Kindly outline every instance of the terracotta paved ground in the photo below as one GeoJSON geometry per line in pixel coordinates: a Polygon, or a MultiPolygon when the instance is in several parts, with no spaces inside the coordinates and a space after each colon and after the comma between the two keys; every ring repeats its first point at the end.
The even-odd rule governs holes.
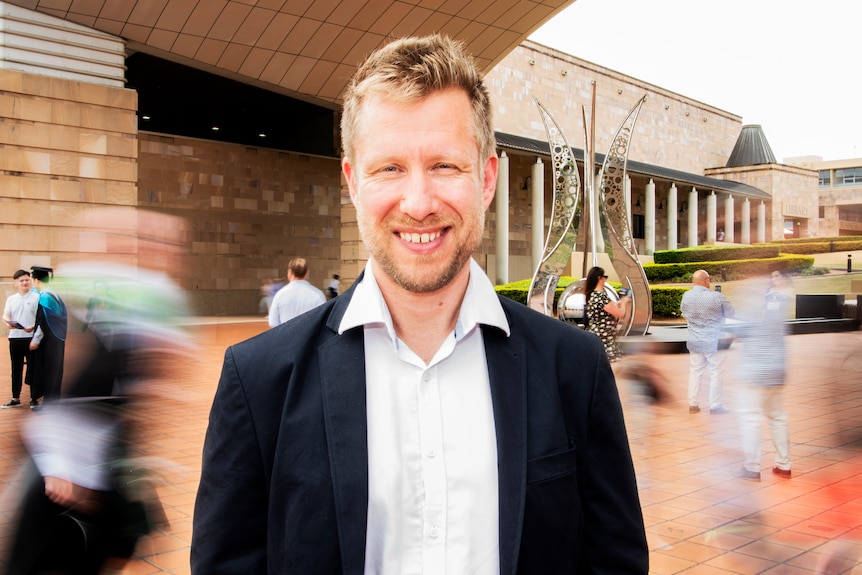
{"type": "MultiPolygon", "coordinates": [[[[620,381],[651,551],[651,573],[658,575],[677,573],[701,575],[768,573],[794,575],[812,574],[827,555],[838,551],[853,558],[842,572],[862,573],[857,561],[862,545],[862,332],[792,336],[788,339],[792,369],[786,397],[790,418],[794,478],[785,481],[770,474],[772,451],[768,431],[764,431],[763,481],[756,483],[735,478],[741,463],[736,415],[688,414],[685,399],[687,355],[665,355],[626,359],[629,363],[641,358],[665,377],[674,396],[664,407],[645,406],[631,393],[632,385],[621,377],[620,381]]],[[[149,386],[138,443],[143,453],[152,458],[165,480],[159,491],[171,524],[139,545],[138,558],[125,569],[122,575],[189,574],[188,557],[194,496],[199,476],[202,440],[225,346],[265,330],[267,324],[259,318],[207,318],[191,328],[200,349],[185,364],[149,386]]],[[[22,453],[17,431],[22,421],[35,415],[28,409],[0,409],[0,484],[7,489],[0,503],[0,527],[7,532],[14,503],[22,453]]],[[[9,386],[7,345],[2,341],[0,353],[0,397],[4,401],[9,386]]],[[[732,409],[735,386],[729,381],[725,395],[727,406],[732,409]]]]}

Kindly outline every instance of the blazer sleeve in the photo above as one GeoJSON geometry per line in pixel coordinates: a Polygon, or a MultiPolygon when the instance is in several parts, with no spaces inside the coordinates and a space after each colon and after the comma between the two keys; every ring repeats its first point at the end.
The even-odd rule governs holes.
{"type": "Polygon", "coordinates": [[[580,429],[584,439],[579,463],[584,524],[584,535],[579,573],[600,574],[646,574],[648,570],[648,550],[634,470],[620,401],[613,373],[608,361],[600,354],[595,372],[586,425],[580,429]]]}
{"type": "Polygon", "coordinates": [[[229,348],[226,353],[221,375],[211,412],[203,450],[202,473],[194,511],[191,551],[191,572],[195,575],[242,575],[267,572],[267,502],[268,484],[255,427],[249,407],[245,388],[236,368],[233,348],[229,348]]]}

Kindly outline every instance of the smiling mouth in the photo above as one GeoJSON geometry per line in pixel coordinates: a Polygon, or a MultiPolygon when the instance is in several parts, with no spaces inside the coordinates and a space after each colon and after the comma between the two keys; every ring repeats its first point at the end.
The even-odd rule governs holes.
{"type": "Polygon", "coordinates": [[[439,230],[438,232],[426,233],[412,233],[398,232],[399,237],[404,241],[408,243],[421,244],[429,243],[439,238],[443,234],[439,230]]]}

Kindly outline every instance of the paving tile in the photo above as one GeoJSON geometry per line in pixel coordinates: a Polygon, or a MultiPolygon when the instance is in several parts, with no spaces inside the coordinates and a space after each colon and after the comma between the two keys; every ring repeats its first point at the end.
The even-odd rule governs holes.
{"type": "MultiPolygon", "coordinates": [[[[647,527],[652,574],[723,575],[811,575],[830,558],[842,564],[845,573],[862,566],[862,356],[862,332],[792,336],[787,339],[791,369],[784,397],[789,416],[793,478],[786,481],[770,473],[774,452],[766,424],[763,431],[762,481],[752,482],[736,478],[742,460],[737,415],[688,414],[685,395],[689,359],[684,355],[657,355],[648,359],[666,379],[673,400],[658,406],[645,406],[634,397],[624,380],[619,382],[647,527]]],[[[199,348],[178,367],[149,384],[138,411],[139,429],[137,447],[160,476],[158,491],[170,522],[139,544],[136,557],[120,575],[187,575],[194,503],[200,472],[202,442],[225,348],[268,329],[262,318],[200,318],[190,329],[199,348]]],[[[19,472],[26,455],[20,444],[19,428],[33,413],[25,408],[0,410],[0,548],[8,545],[8,533],[14,524],[15,495],[20,488],[19,472]]],[[[0,391],[9,389],[8,347],[0,344],[0,391]]],[[[728,376],[725,405],[733,412],[738,384],[728,376]]]]}

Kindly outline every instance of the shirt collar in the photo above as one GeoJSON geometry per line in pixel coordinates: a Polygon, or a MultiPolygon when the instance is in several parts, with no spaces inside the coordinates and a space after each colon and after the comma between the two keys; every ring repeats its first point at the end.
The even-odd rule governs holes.
{"type": "MultiPolygon", "coordinates": [[[[510,336],[509,324],[500,302],[491,282],[478,264],[471,258],[470,263],[470,275],[466,292],[461,307],[455,329],[455,339],[459,339],[479,325],[485,325],[496,327],[510,336]]],[[[338,329],[339,334],[356,327],[377,325],[385,327],[391,339],[397,341],[392,320],[369,261],[366,265],[363,279],[356,287],[338,329]]]]}

